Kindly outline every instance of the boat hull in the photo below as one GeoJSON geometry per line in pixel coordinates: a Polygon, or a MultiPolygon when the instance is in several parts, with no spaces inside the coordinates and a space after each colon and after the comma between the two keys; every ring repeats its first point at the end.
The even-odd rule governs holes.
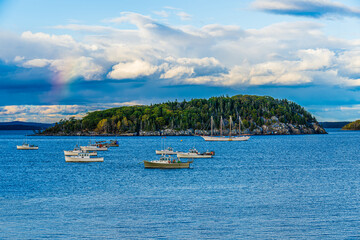
{"type": "Polygon", "coordinates": [[[202,138],[206,141],[245,141],[249,140],[250,136],[246,136],[232,137],[220,137],[206,136],[202,136],[202,138]]]}
{"type": "Polygon", "coordinates": [[[81,146],[81,148],[80,146],[81,150],[86,151],[106,151],[109,149],[105,147],[101,147],[85,146],[81,146]]]}
{"type": "Polygon", "coordinates": [[[144,167],[147,168],[167,169],[175,169],[190,168],[190,163],[192,163],[193,162],[179,163],[160,163],[156,162],[144,161],[144,167]]]}
{"type": "Polygon", "coordinates": [[[95,158],[83,157],[85,158],[79,157],[65,156],[65,161],[68,162],[103,162],[104,160],[104,158],[103,157],[99,158],[95,158]]]}
{"type": "Polygon", "coordinates": [[[170,151],[166,150],[156,150],[156,154],[159,155],[176,155],[181,152],[170,151]]]}
{"type": "MultiPolygon", "coordinates": [[[[67,156],[78,156],[80,152],[78,151],[64,151],[64,155],[67,156]]],[[[97,152],[89,152],[87,153],[91,156],[97,156],[97,152]]]]}
{"type": "Polygon", "coordinates": [[[21,146],[17,146],[17,149],[20,150],[38,150],[38,147],[31,147],[21,146]]]}
{"type": "Polygon", "coordinates": [[[180,153],[182,154],[177,154],[177,158],[193,158],[191,159],[196,158],[211,158],[214,156],[212,155],[198,154],[184,153],[180,153]]]}

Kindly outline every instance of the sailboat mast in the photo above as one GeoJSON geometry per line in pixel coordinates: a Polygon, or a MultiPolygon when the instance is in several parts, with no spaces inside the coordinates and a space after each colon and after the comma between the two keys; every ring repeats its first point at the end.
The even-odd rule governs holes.
{"type": "Polygon", "coordinates": [[[231,130],[232,122],[232,117],[230,115],[230,131],[229,136],[231,136],[231,134],[232,128],[231,130]]]}
{"type": "Polygon", "coordinates": [[[222,135],[222,130],[223,120],[221,115],[220,126],[220,134],[222,137],[223,133],[222,135]]]}
{"type": "Polygon", "coordinates": [[[211,116],[211,136],[213,136],[213,116],[211,116]]]}
{"type": "Polygon", "coordinates": [[[242,120],[241,122],[241,117],[239,115],[239,135],[241,135],[241,126],[242,120]]]}

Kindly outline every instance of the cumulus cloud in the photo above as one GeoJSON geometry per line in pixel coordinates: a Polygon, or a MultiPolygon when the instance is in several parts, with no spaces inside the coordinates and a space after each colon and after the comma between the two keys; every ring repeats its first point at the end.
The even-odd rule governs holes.
{"type": "Polygon", "coordinates": [[[217,59],[213,58],[180,58],[176,59],[172,57],[165,58],[165,64],[162,64],[162,69],[163,71],[160,77],[162,79],[171,79],[177,81],[175,82],[180,82],[188,78],[194,78],[209,75],[215,75],[226,72],[226,70],[220,63],[217,59]]]}
{"type": "MultiPolygon", "coordinates": [[[[76,40],[69,34],[58,35],[26,31],[19,36],[0,36],[0,59],[30,69],[40,69],[51,73],[64,83],[68,83],[75,79],[80,78],[87,81],[100,80],[105,82],[109,80],[135,79],[139,78],[152,84],[161,86],[181,84],[188,84],[222,86],[244,86],[277,85],[289,86],[309,84],[335,85],[352,87],[359,86],[360,64],[359,56],[360,42],[325,36],[321,24],[310,22],[282,22],[256,29],[243,29],[239,26],[214,24],[203,26],[199,28],[184,26],[178,27],[170,26],[143,15],[135,13],[123,12],[120,17],[109,19],[103,24],[111,22],[112,26],[67,25],[54,27],[60,29],[81,32],[83,37],[76,40]],[[18,47],[7,49],[2,47],[11,41],[18,47]],[[123,29],[122,24],[133,25],[133,29],[123,29]]],[[[284,8],[291,2],[279,0],[277,6],[284,8]]],[[[255,1],[258,7],[266,1],[255,1]]],[[[261,6],[271,6],[270,1],[261,6]]],[[[296,6],[300,1],[293,1],[296,6]]]]}
{"type": "Polygon", "coordinates": [[[72,58],[68,57],[70,58],[53,60],[49,59],[33,59],[25,61],[22,65],[27,68],[32,68],[36,67],[38,68],[49,67],[54,73],[59,75],[61,81],[67,82],[75,78],[81,77],[87,80],[102,80],[102,75],[104,71],[103,67],[94,63],[92,58],[88,57],[84,57],[72,58]]]}
{"type": "Polygon", "coordinates": [[[86,80],[102,80],[102,75],[104,72],[104,68],[99,65],[94,63],[92,58],[88,57],[81,57],[77,58],[58,59],[51,62],[51,68],[55,73],[59,74],[64,81],[71,80],[78,77],[82,77],[86,80]]]}
{"type": "Polygon", "coordinates": [[[351,51],[341,52],[343,53],[339,54],[338,60],[340,74],[347,77],[355,79],[360,79],[360,49],[355,49],[351,51]]]}
{"type": "Polygon", "coordinates": [[[338,2],[327,0],[255,0],[252,5],[256,9],[276,14],[280,14],[300,16],[310,17],[317,18],[329,16],[343,16],[360,17],[360,8],[350,7],[338,2]]]}
{"type": "Polygon", "coordinates": [[[47,59],[31,59],[33,60],[29,60],[23,63],[24,68],[25,67],[30,67],[28,68],[35,67],[44,67],[49,65],[52,61],[47,59]]]}
{"type": "Polygon", "coordinates": [[[121,80],[122,79],[132,79],[140,77],[147,76],[151,75],[157,71],[157,67],[152,65],[147,62],[139,60],[137,60],[133,62],[120,63],[114,66],[113,67],[112,71],[108,74],[108,78],[121,80]]]}

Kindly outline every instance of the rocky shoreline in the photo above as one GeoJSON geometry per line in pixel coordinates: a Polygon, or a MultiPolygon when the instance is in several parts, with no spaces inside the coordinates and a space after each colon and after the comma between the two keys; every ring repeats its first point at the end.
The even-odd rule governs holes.
{"type": "MultiPolygon", "coordinates": [[[[252,135],[290,135],[313,134],[328,134],[318,123],[312,123],[311,126],[286,124],[284,123],[277,122],[270,125],[266,125],[258,126],[251,131],[249,128],[241,132],[241,134],[252,135]]],[[[35,135],[40,136],[190,136],[203,135],[207,136],[211,135],[211,130],[198,130],[190,129],[184,130],[164,129],[166,130],[152,131],[143,131],[132,133],[115,134],[111,133],[100,133],[92,131],[86,132],[75,132],[69,133],[61,132],[54,134],[48,134],[40,133],[35,135]]],[[[240,131],[236,130],[232,130],[232,135],[238,135],[240,131]]],[[[220,130],[214,130],[214,135],[220,135],[220,130]]],[[[229,130],[224,130],[222,135],[229,135],[229,130]]]]}

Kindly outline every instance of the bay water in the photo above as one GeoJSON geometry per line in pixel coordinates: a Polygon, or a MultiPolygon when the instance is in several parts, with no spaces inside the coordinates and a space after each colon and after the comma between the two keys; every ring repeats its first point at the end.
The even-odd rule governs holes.
{"type": "Polygon", "coordinates": [[[259,136],[252,136],[248,142],[205,142],[201,137],[117,137],[120,146],[97,154],[105,158],[103,163],[65,163],[63,151],[73,149],[76,144],[85,145],[91,140],[96,141],[115,139],[113,137],[49,137],[31,136],[27,137],[28,142],[40,146],[38,151],[22,151],[15,148],[25,140],[26,131],[0,131],[0,239],[210,239],[360,239],[360,131],[341,131],[337,129],[327,129],[328,135],[259,136]],[[190,169],[163,170],[159,169],[144,169],[143,161],[159,159],[154,150],[161,149],[164,145],[178,151],[186,151],[193,147],[200,151],[213,150],[217,154],[211,159],[195,159],[190,169]]]}

